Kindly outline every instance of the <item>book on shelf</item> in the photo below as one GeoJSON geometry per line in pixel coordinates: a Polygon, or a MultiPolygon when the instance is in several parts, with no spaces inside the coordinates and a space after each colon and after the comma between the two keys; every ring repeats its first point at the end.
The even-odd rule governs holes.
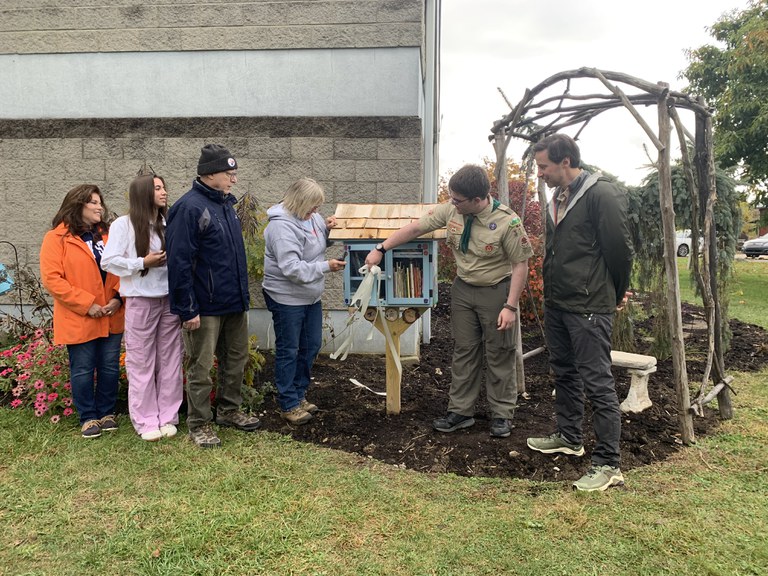
{"type": "Polygon", "coordinates": [[[421,259],[410,259],[404,262],[400,261],[396,262],[393,274],[393,295],[397,298],[413,299],[422,297],[423,283],[423,275],[421,267],[421,259]]]}

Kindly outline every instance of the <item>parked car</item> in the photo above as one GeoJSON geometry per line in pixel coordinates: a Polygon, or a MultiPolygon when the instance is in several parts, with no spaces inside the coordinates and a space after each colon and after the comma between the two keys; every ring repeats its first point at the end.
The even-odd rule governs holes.
{"type": "Polygon", "coordinates": [[[761,255],[768,255],[768,234],[759,237],[745,242],[742,249],[748,258],[755,258],[761,255]]]}
{"type": "MultiPolygon", "coordinates": [[[[690,254],[692,243],[690,230],[680,230],[676,232],[676,253],[678,257],[685,257],[690,254]]],[[[701,239],[699,244],[701,249],[702,244],[701,239]]]]}

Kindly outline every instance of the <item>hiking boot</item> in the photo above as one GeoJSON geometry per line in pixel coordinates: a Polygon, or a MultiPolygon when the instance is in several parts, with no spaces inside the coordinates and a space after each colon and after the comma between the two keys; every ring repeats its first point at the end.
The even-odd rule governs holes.
{"type": "Polygon", "coordinates": [[[619,468],[606,465],[597,466],[593,465],[586,474],[572,484],[573,489],[581,491],[603,491],[612,486],[624,486],[624,478],[619,468]]]}
{"type": "Polygon", "coordinates": [[[231,411],[217,411],[215,420],[218,425],[228,427],[232,427],[244,431],[249,432],[257,430],[261,426],[261,422],[257,417],[238,410],[233,410],[231,411]]]}
{"type": "Polygon", "coordinates": [[[572,444],[563,439],[559,432],[557,432],[547,437],[529,438],[527,440],[528,447],[534,450],[547,454],[556,453],[560,453],[577,456],[582,456],[584,453],[584,448],[582,444],[572,444]]]}
{"type": "Polygon", "coordinates": [[[159,429],[163,437],[174,437],[177,433],[177,427],[173,424],[169,424],[162,425],[159,429]]]}
{"type": "Polygon", "coordinates": [[[85,422],[82,426],[81,430],[81,434],[83,438],[96,438],[101,436],[101,428],[98,420],[90,420],[85,422]]]}
{"type": "Polygon", "coordinates": [[[300,407],[302,406],[298,406],[290,410],[285,412],[281,411],[281,418],[285,420],[291,424],[298,425],[306,424],[313,418],[311,414],[305,410],[300,407]]]}
{"type": "Polygon", "coordinates": [[[449,411],[445,417],[436,419],[433,422],[433,428],[438,431],[446,433],[452,432],[456,430],[469,427],[475,424],[474,418],[470,416],[465,416],[449,411]]]}
{"type": "Polygon", "coordinates": [[[209,423],[207,423],[202,426],[189,430],[189,436],[191,441],[197,446],[203,448],[216,448],[221,446],[221,442],[209,423]]]}
{"type": "Polygon", "coordinates": [[[505,438],[510,436],[511,432],[510,420],[505,418],[493,418],[491,422],[490,429],[490,434],[492,437],[505,438]]]}
{"type": "Polygon", "coordinates": [[[319,409],[315,404],[309,402],[304,398],[302,398],[298,406],[303,410],[311,414],[315,414],[319,409]]]}
{"type": "Polygon", "coordinates": [[[110,415],[105,416],[99,420],[99,425],[102,431],[112,432],[118,430],[118,425],[115,416],[110,414],[110,415]]]}
{"type": "Polygon", "coordinates": [[[157,430],[151,430],[147,432],[141,434],[140,436],[143,440],[152,442],[153,441],[158,441],[162,438],[162,434],[160,430],[156,429],[157,430]]]}

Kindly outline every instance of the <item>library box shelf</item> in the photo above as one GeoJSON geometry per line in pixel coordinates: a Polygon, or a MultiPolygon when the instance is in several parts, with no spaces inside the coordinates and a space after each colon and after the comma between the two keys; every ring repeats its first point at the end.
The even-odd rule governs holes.
{"type": "MultiPolygon", "coordinates": [[[[349,306],[353,295],[360,285],[364,277],[360,271],[368,253],[402,227],[416,221],[437,204],[338,204],[335,213],[337,224],[330,232],[330,240],[343,243],[347,262],[344,273],[344,302],[349,306]]],[[[386,251],[380,263],[382,273],[378,289],[374,289],[369,306],[380,306],[394,308],[428,308],[437,304],[437,240],[445,238],[446,232],[444,228],[426,234],[410,242],[386,251]]]]}
{"type": "MultiPolygon", "coordinates": [[[[381,274],[378,291],[374,288],[369,306],[402,307],[414,306],[419,307],[432,307],[437,303],[436,252],[437,248],[435,240],[415,240],[387,251],[380,264],[381,274]]],[[[349,305],[352,297],[363,280],[360,270],[363,266],[368,253],[373,250],[378,242],[367,242],[345,241],[345,254],[347,262],[344,273],[344,294],[345,304],[349,305]]]]}

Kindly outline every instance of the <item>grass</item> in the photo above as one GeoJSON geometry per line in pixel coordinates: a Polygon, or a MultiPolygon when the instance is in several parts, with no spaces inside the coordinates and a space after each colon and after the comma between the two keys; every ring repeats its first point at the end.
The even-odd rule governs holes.
{"type": "MultiPolygon", "coordinates": [[[[731,316],[746,322],[768,328],[768,261],[742,260],[734,260],[733,276],[729,294],[729,312],[731,316]]],[[[701,305],[701,298],[695,294],[693,286],[690,280],[690,274],[687,268],[687,259],[678,257],[678,264],[680,279],[681,300],[699,305],[701,305]]]]}
{"type": "Polygon", "coordinates": [[[0,564],[7,574],[326,574],[330,575],[501,574],[761,574],[768,570],[768,461],[762,449],[768,440],[768,380],[765,374],[737,376],[745,391],[735,398],[738,419],[723,424],[719,433],[663,463],[630,472],[627,487],[602,494],[572,493],[565,484],[418,474],[339,452],[299,443],[276,434],[223,431],[224,448],[202,452],[180,437],[154,444],[140,442],[128,429],[131,424],[123,417],[119,433],[93,441],[80,440],[71,427],[54,427],[26,413],[3,410],[0,441],[10,449],[2,465],[0,564]]]}
{"type": "MultiPolygon", "coordinates": [[[[733,397],[736,419],[722,423],[716,434],[682,450],[670,460],[626,473],[627,487],[598,494],[572,493],[566,483],[540,483],[517,479],[491,479],[419,474],[360,457],[297,442],[275,433],[222,430],[223,449],[206,451],[195,448],[181,436],[157,443],[140,442],[132,432],[127,417],[120,417],[120,431],[96,440],[80,440],[73,425],[52,425],[27,413],[0,408],[0,443],[5,449],[0,464],[0,574],[17,575],[243,575],[472,575],[521,574],[755,575],[768,573],[768,462],[768,369],[756,374],[735,374],[739,394],[733,397]]],[[[748,304],[764,269],[739,266],[737,270],[748,304]]]]}

